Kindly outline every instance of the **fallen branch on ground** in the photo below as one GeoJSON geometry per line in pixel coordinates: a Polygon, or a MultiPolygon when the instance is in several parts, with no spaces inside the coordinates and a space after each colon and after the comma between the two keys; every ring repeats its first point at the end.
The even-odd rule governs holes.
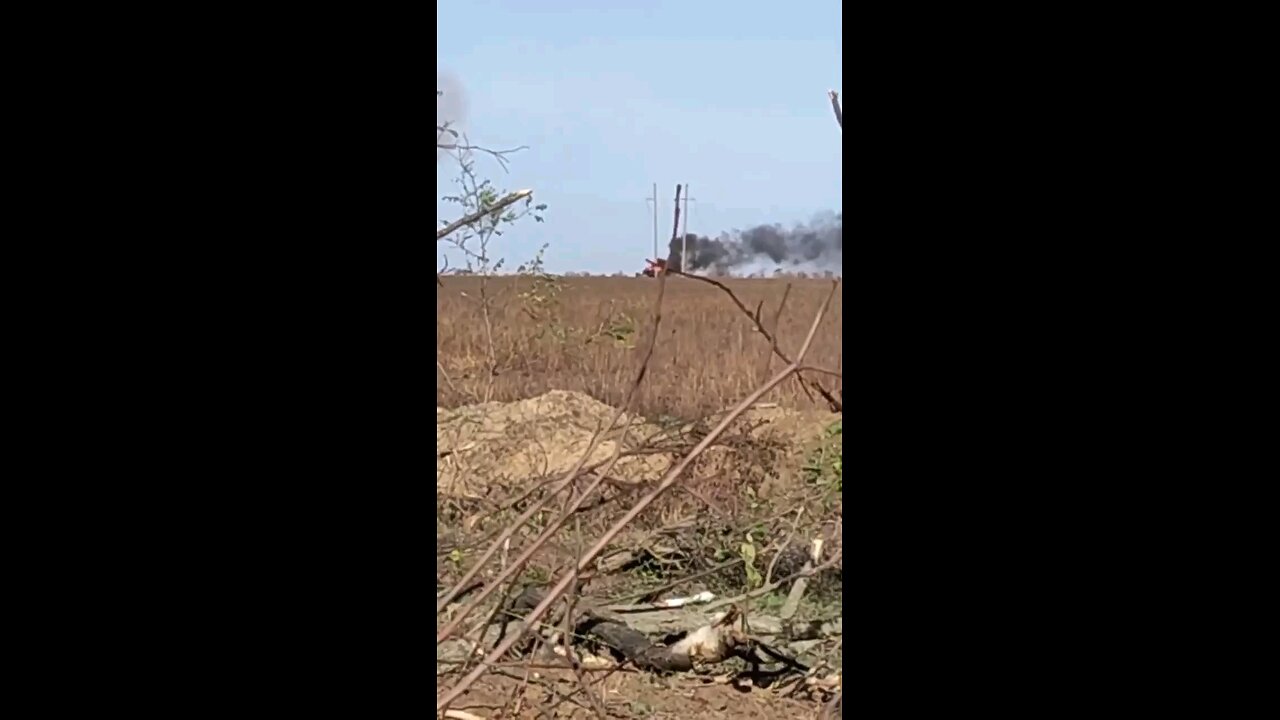
{"type": "Polygon", "coordinates": [[[607,619],[592,613],[587,622],[579,626],[579,632],[593,636],[622,655],[641,669],[659,672],[686,671],[705,665],[723,662],[731,657],[739,657],[750,642],[746,635],[734,625],[739,613],[735,607],[724,618],[696,629],[670,646],[652,642],[647,636],[625,624],[607,619]]]}

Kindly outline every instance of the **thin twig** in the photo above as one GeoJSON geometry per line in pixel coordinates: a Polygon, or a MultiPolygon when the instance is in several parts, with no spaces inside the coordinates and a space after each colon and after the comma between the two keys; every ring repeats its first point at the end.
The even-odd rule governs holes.
{"type": "MultiPolygon", "coordinates": [[[[437,150],[443,150],[469,152],[479,151],[491,155],[505,163],[507,159],[501,156],[511,153],[529,149],[528,146],[523,145],[503,150],[494,150],[481,146],[475,145],[465,142],[461,143],[441,142],[437,141],[437,150]]],[[[454,131],[446,129],[448,133],[454,134],[454,131]]]]}
{"type": "MultiPolygon", "coordinates": [[[[591,689],[581,670],[580,664],[573,650],[573,613],[574,601],[579,585],[578,570],[576,566],[572,569],[573,584],[571,589],[566,596],[566,609],[563,621],[563,645],[565,652],[565,656],[572,669],[574,675],[596,714],[599,720],[607,720],[607,713],[601,701],[591,689]]],[[[580,552],[581,535],[580,522],[575,519],[575,533],[580,552]]]]}
{"type": "MultiPolygon", "coordinates": [[[[708,569],[663,585],[657,588],[617,598],[614,604],[621,606],[646,597],[657,595],[698,579],[708,576],[743,563],[744,559],[739,557],[719,564],[708,569]]],[[[608,610],[615,609],[614,605],[607,605],[604,609],[608,610]]]]}
{"type": "Polygon", "coordinates": [[[838,125],[842,128],[842,111],[837,91],[832,90],[828,93],[831,103],[838,125]]]}
{"type": "MultiPolygon", "coordinates": [[[[767,374],[771,367],[771,360],[777,350],[776,336],[779,328],[780,320],[784,310],[792,287],[792,283],[787,283],[778,307],[774,314],[772,324],[774,335],[770,340],[770,350],[764,353],[762,372],[767,374]]],[[[757,310],[756,321],[758,322],[758,308],[757,310]]]]}
{"type": "Polygon", "coordinates": [[[842,560],[842,551],[838,551],[833,557],[820,565],[804,569],[774,582],[740,595],[716,601],[702,608],[702,612],[708,612],[719,607],[730,605],[767,594],[780,587],[786,583],[798,578],[811,576],[829,568],[842,560]]]}
{"type": "MultiPolygon", "coordinates": [[[[778,346],[774,335],[767,330],[756,314],[752,313],[741,301],[733,291],[724,284],[712,278],[685,273],[678,270],[668,269],[667,272],[710,284],[725,292],[743,314],[750,318],[760,333],[770,342],[770,346],[774,354],[788,364],[793,362],[778,346]]],[[[842,412],[842,402],[822,385],[818,383],[804,379],[803,375],[797,373],[796,377],[802,387],[807,391],[810,386],[819,393],[826,401],[830,409],[834,412],[842,412]]],[[[837,280],[833,282],[833,290],[839,287],[841,281],[837,280]]]]}
{"type": "Polygon", "coordinates": [[[479,152],[489,155],[497,162],[504,172],[509,172],[507,155],[529,148],[524,145],[504,150],[495,150],[482,146],[471,144],[468,137],[449,127],[448,122],[443,125],[437,123],[437,152],[451,152],[460,160],[464,160],[469,153],[479,152]],[[445,141],[446,135],[454,139],[451,141],[445,141]],[[463,142],[456,142],[460,137],[463,142]]]}
{"type": "Polygon", "coordinates": [[[441,373],[451,391],[457,394],[459,392],[442,363],[438,359],[437,364],[438,369],[441,373]]]}
{"type": "Polygon", "coordinates": [[[814,372],[831,376],[841,380],[842,377],[842,373],[838,371],[834,371],[816,366],[806,365],[799,368],[800,371],[809,372],[814,372]]]}

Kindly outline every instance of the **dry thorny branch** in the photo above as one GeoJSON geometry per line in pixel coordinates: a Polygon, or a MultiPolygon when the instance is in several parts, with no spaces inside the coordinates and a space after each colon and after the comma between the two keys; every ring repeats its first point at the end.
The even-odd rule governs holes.
{"type": "MultiPolygon", "coordinates": [[[[770,344],[771,352],[788,365],[793,361],[779,348],[775,337],[765,326],[761,320],[758,312],[754,313],[746,307],[733,291],[724,284],[712,278],[686,273],[669,268],[666,272],[713,285],[725,293],[731,300],[754,324],[757,330],[770,344]]],[[[799,366],[795,378],[806,391],[811,388],[824,398],[832,412],[842,412],[842,401],[824,387],[804,378],[801,372],[805,370],[817,370],[807,366],[799,366]]],[[[823,370],[822,373],[840,378],[840,372],[823,370]]]]}
{"type": "MultiPolygon", "coordinates": [[[[491,156],[506,171],[507,155],[527,148],[527,146],[521,146],[504,150],[495,150],[482,146],[472,144],[467,138],[452,127],[450,122],[446,121],[442,123],[438,120],[436,127],[437,136],[436,145],[437,152],[454,152],[460,155],[478,152],[491,156]]],[[[442,90],[437,89],[437,99],[445,94],[442,90]]]]}
{"type": "Polygon", "coordinates": [[[482,146],[471,144],[468,139],[445,123],[436,125],[437,135],[437,151],[453,151],[467,153],[480,152],[488,155],[495,159],[505,171],[508,160],[507,155],[521,150],[528,149],[526,145],[504,150],[495,150],[482,146]]]}

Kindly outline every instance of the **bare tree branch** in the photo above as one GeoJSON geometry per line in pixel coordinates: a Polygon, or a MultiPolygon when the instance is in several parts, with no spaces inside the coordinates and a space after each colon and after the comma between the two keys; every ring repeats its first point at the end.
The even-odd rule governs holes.
{"type": "Polygon", "coordinates": [[[842,110],[837,91],[832,90],[828,93],[832,106],[838,124],[842,129],[842,110]]]}
{"type": "Polygon", "coordinates": [[[526,189],[512,193],[488,207],[477,210],[456,220],[437,231],[437,241],[441,240],[461,227],[473,223],[487,215],[497,212],[519,200],[532,195],[533,189],[526,189]]]}
{"type": "Polygon", "coordinates": [[[442,150],[460,150],[466,152],[476,151],[481,152],[495,156],[499,156],[528,149],[528,146],[523,145],[508,149],[502,150],[494,150],[481,146],[469,144],[465,142],[461,143],[442,142],[437,141],[437,149],[442,150]]]}
{"type": "MultiPolygon", "coordinates": [[[[775,335],[770,342],[771,348],[763,354],[762,374],[767,374],[771,368],[771,362],[773,355],[777,352],[776,341],[776,334],[779,328],[780,320],[792,287],[791,283],[787,283],[778,307],[773,317],[773,327],[775,335]]],[[[757,312],[754,318],[755,322],[760,326],[759,315],[759,306],[757,312]]]]}
{"type": "MultiPolygon", "coordinates": [[[[724,284],[712,278],[682,272],[678,270],[668,269],[669,273],[696,280],[710,284],[725,292],[742,313],[752,320],[758,331],[770,343],[771,351],[787,364],[791,364],[792,360],[785,352],[778,347],[774,335],[767,330],[756,313],[752,313],[741,301],[731,289],[724,284]]],[[[842,412],[842,401],[835,396],[822,385],[811,380],[806,380],[798,370],[795,376],[801,387],[807,391],[811,387],[821,395],[833,412],[842,412]]],[[[833,290],[840,285],[840,280],[833,282],[833,290]]],[[[797,369],[810,369],[806,367],[797,369]]]]}

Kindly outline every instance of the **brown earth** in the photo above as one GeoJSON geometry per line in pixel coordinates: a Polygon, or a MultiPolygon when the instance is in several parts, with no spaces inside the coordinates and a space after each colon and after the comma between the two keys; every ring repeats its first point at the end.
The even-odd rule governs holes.
{"type": "MultiPolygon", "coordinates": [[[[658,678],[634,672],[619,672],[604,681],[603,699],[609,716],[615,718],[653,720],[719,720],[727,718],[747,720],[767,720],[814,719],[821,704],[813,699],[786,698],[766,689],[752,689],[715,679],[682,677],[658,678]]],[[[478,683],[474,690],[464,695],[454,707],[485,718],[545,718],[544,711],[556,702],[557,698],[575,689],[578,683],[571,673],[547,669],[538,675],[537,682],[525,690],[525,700],[518,714],[500,714],[518,680],[491,676],[478,683]],[[530,704],[538,705],[544,712],[533,709],[530,704]]],[[[556,718],[595,718],[595,713],[579,694],[573,702],[564,702],[549,714],[556,718]]]]}
{"type": "MultiPolygon", "coordinates": [[[[617,409],[581,392],[554,390],[523,400],[474,404],[450,409],[437,407],[437,514],[443,504],[490,508],[548,478],[558,478],[576,463],[599,428],[607,427],[617,409]]],[[[671,491],[621,537],[616,549],[635,549],[653,529],[683,522],[693,532],[702,524],[742,522],[768,509],[768,499],[776,497],[785,508],[787,495],[797,487],[804,459],[827,427],[841,416],[820,410],[783,408],[767,404],[749,409],[676,487],[691,488],[701,500],[671,491]],[[699,503],[705,500],[716,505],[713,513],[699,503]]],[[[788,697],[772,690],[689,673],[661,677],[626,669],[603,681],[603,697],[610,717],[695,720],[715,718],[815,718],[823,695],[788,697]]],[[[611,474],[622,489],[610,489],[619,501],[587,518],[592,533],[617,517],[627,507],[627,484],[639,492],[647,488],[716,424],[718,417],[683,423],[624,415],[590,456],[589,463],[605,461],[619,447],[632,453],[655,445],[664,451],[622,457],[611,474]]],[[[489,720],[497,717],[544,718],[558,697],[578,687],[573,675],[543,668],[520,693],[522,708],[499,715],[525,671],[514,661],[507,669],[517,678],[488,674],[452,707],[489,720]]],[[[481,543],[503,527],[509,515],[475,522],[438,521],[437,542],[458,545],[481,543]]],[[[582,546],[572,538],[556,537],[538,561],[553,570],[571,560],[582,546]]],[[[625,574],[598,579],[586,592],[615,598],[634,588],[625,574]]],[[[574,702],[560,703],[550,717],[595,717],[580,694],[574,702]]],[[[817,517],[830,548],[839,548],[838,533],[830,535],[831,521],[817,517]]],[[[437,574],[447,587],[450,561],[437,551],[437,574]]],[[[699,583],[682,587],[681,594],[691,594],[711,586],[699,583]]],[[[514,538],[527,543],[531,534],[514,538]]],[[[767,609],[756,607],[753,618],[767,609]]]]}
{"type": "MultiPolygon", "coordinates": [[[[507,403],[492,402],[449,409],[437,407],[437,494],[477,498],[492,484],[514,485],[567,472],[583,455],[596,431],[607,427],[617,410],[583,393],[554,390],[536,397],[507,403]]],[[[691,477],[691,482],[717,475],[739,478],[751,476],[773,481],[762,484],[762,492],[767,495],[777,483],[793,480],[809,446],[840,415],[818,410],[795,410],[765,405],[750,409],[734,424],[735,434],[710,449],[691,477]],[[773,453],[761,453],[762,448],[774,449],[773,453]]],[[[684,448],[715,425],[718,415],[699,422],[658,425],[636,415],[622,415],[596,446],[587,461],[588,467],[607,461],[621,444],[623,452],[652,447],[684,448]]],[[[620,457],[611,474],[625,483],[640,483],[659,479],[678,457],[678,450],[620,457]]]]}

